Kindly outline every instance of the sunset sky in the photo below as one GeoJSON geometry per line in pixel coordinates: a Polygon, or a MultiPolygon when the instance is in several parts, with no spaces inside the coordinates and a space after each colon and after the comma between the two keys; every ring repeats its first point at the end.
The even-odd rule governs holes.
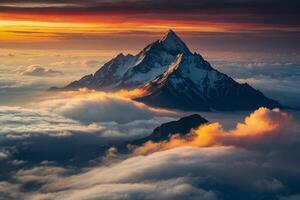
{"type": "Polygon", "coordinates": [[[20,86],[32,91],[36,86],[47,88],[54,84],[61,86],[86,74],[93,73],[104,63],[119,53],[126,53],[136,54],[148,44],[162,37],[165,32],[171,28],[184,40],[191,50],[199,53],[211,62],[215,67],[242,82],[247,81],[270,95],[296,105],[300,96],[293,86],[298,83],[298,79],[294,80],[294,76],[298,76],[300,45],[300,14],[298,10],[300,3],[296,0],[198,0],[173,1],[163,0],[88,0],[84,1],[68,0],[37,0],[33,1],[17,0],[1,0],[0,5],[0,55],[2,63],[0,65],[0,80],[4,86],[0,90],[5,94],[0,101],[13,102],[20,98],[11,98],[7,88],[14,90],[20,86]],[[20,82],[19,74],[35,67],[42,67],[47,73],[48,69],[61,72],[64,76],[51,76],[43,77],[23,75],[22,82],[20,82]],[[287,99],[280,95],[281,90],[288,92],[292,97],[287,99]],[[281,86],[275,88],[269,87],[275,83],[281,86]]]}
{"type": "Polygon", "coordinates": [[[181,1],[177,0],[171,1],[164,0],[160,1],[152,0],[89,0],[85,1],[65,0],[38,0],[34,1],[16,0],[3,0],[0,4],[0,47],[5,48],[44,48],[45,44],[49,48],[62,48],[91,49],[101,49],[126,48],[137,49],[146,41],[151,41],[162,33],[171,28],[187,38],[187,42],[197,49],[203,48],[216,49],[224,48],[233,49],[258,49],[262,48],[275,50],[299,50],[300,16],[298,10],[300,3],[296,0],[259,0],[207,0],[195,1],[191,0],[181,1]]]}

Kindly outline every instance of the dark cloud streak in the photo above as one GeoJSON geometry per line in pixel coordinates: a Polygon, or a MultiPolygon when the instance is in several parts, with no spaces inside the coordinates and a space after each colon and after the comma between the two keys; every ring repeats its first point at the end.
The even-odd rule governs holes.
{"type": "Polygon", "coordinates": [[[174,18],[177,20],[182,20],[186,19],[193,20],[200,20],[236,22],[247,22],[279,24],[288,24],[299,25],[300,17],[298,10],[300,6],[300,2],[295,0],[279,1],[270,1],[266,0],[262,1],[251,0],[241,1],[233,0],[215,1],[217,0],[209,1],[205,0],[197,1],[188,0],[184,1],[175,0],[170,3],[170,1],[164,0],[156,1],[152,0],[142,1],[129,0],[111,1],[93,1],[91,0],[78,3],[78,1],[71,0],[55,1],[45,1],[47,0],[31,1],[29,4],[24,1],[5,1],[0,2],[0,12],[5,13],[41,14],[45,15],[49,14],[60,15],[103,15],[107,14],[126,15],[133,15],[148,14],[142,18],[150,14],[150,18],[154,18],[157,14],[156,18],[174,18]]]}

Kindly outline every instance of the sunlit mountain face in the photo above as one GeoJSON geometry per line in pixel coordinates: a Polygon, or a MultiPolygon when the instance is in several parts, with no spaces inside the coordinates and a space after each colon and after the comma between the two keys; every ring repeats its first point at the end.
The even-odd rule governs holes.
{"type": "Polygon", "coordinates": [[[300,200],[300,105],[300,26],[299,1],[293,0],[225,0],[221,1],[163,0],[88,0],[84,1],[66,0],[53,1],[45,0],[1,0],[0,8],[0,200],[48,200],[52,199],[89,200],[95,199],[134,200],[152,199],[255,200],[300,200]]]}

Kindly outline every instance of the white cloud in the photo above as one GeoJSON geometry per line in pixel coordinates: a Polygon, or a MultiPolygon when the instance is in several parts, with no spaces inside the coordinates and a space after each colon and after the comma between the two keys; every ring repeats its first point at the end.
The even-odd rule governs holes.
{"type": "Polygon", "coordinates": [[[95,133],[99,134],[103,137],[111,138],[128,139],[138,137],[142,137],[151,133],[154,128],[165,122],[173,120],[174,119],[166,116],[175,116],[174,112],[169,112],[164,110],[154,109],[143,104],[135,102],[129,99],[112,94],[90,91],[81,91],[77,92],[50,93],[46,96],[46,100],[41,100],[33,104],[28,108],[0,106],[0,134],[4,135],[8,138],[16,139],[29,137],[33,135],[39,135],[43,134],[53,136],[67,136],[74,133],[95,133]]]}
{"type": "Polygon", "coordinates": [[[63,73],[60,71],[46,68],[39,65],[29,65],[22,73],[23,75],[34,76],[50,76],[59,75],[63,73]]]}
{"type": "Polygon", "coordinates": [[[164,110],[154,109],[144,104],[136,102],[127,98],[124,98],[117,95],[102,92],[86,91],[81,92],[67,92],[65,96],[58,96],[58,98],[47,101],[40,103],[40,106],[44,107],[50,111],[64,116],[73,119],[77,120],[84,123],[103,122],[110,122],[112,121],[120,123],[127,123],[136,120],[141,120],[150,119],[155,116],[164,115],[174,116],[175,113],[164,110]]]}
{"type": "Polygon", "coordinates": [[[69,135],[73,132],[96,132],[102,130],[102,127],[93,125],[94,126],[83,125],[73,120],[65,118],[59,115],[50,113],[42,110],[36,110],[26,109],[18,107],[0,107],[0,124],[1,128],[0,130],[0,134],[4,135],[8,138],[12,138],[16,139],[20,138],[29,137],[33,135],[38,135],[43,134],[55,136],[65,136],[69,135]]]}
{"type": "Polygon", "coordinates": [[[85,133],[96,134],[104,138],[116,138],[124,140],[143,137],[150,134],[154,128],[165,122],[172,120],[172,118],[164,117],[155,117],[144,120],[135,120],[125,123],[120,124],[116,122],[102,122],[87,124],[83,124],[80,122],[62,116],[58,114],[54,114],[42,109],[37,110],[33,109],[28,109],[17,107],[8,107],[0,106],[0,135],[4,136],[8,139],[19,139],[28,138],[34,136],[42,135],[58,137],[64,137],[72,135],[70,134],[85,133]]]}
{"type": "Polygon", "coordinates": [[[170,180],[158,182],[138,183],[118,183],[97,185],[90,187],[82,189],[57,192],[58,193],[37,194],[39,195],[29,196],[28,200],[29,199],[35,200],[42,199],[56,199],[77,200],[90,200],[95,199],[104,200],[108,199],[115,200],[130,200],[145,199],[152,200],[156,199],[167,200],[178,200],[182,199],[195,200],[201,199],[202,200],[215,200],[217,199],[216,195],[212,192],[197,188],[190,184],[186,181],[181,179],[176,179],[174,180],[170,180]]]}
{"type": "Polygon", "coordinates": [[[246,152],[230,147],[208,148],[199,148],[184,147],[155,153],[145,156],[138,156],[129,158],[111,166],[106,166],[98,167],[87,172],[67,178],[62,178],[44,187],[45,190],[50,191],[72,188],[86,188],[95,185],[113,183],[131,183],[138,182],[164,180],[171,179],[175,177],[184,177],[189,175],[204,175],[200,169],[212,168],[217,167],[217,170],[225,170],[230,167],[225,165],[234,161],[238,158],[242,159],[244,156],[248,156],[246,152]],[[245,155],[240,154],[245,152],[245,155]]]}
{"type": "MultiPolygon", "coordinates": [[[[111,148],[106,155],[107,162],[95,166],[99,158],[90,167],[76,171],[67,167],[55,166],[55,163],[21,169],[13,177],[14,183],[0,182],[0,195],[6,197],[28,199],[124,199],[201,199],[208,200],[223,199],[223,195],[228,195],[227,191],[234,188],[235,194],[240,198],[256,192],[271,197],[289,194],[289,188],[296,187],[288,178],[299,175],[299,161],[293,159],[299,155],[299,138],[289,115],[278,110],[261,109],[255,112],[233,130],[225,133],[239,136],[231,140],[221,137],[217,144],[227,146],[197,147],[188,147],[184,145],[164,151],[156,152],[143,156],[130,155],[118,156],[117,149],[111,148]],[[251,137],[264,130],[262,135],[258,134],[255,140],[251,137]],[[243,134],[234,134],[234,130],[240,132],[244,130],[243,134]],[[32,185],[37,188],[28,189],[32,185]],[[274,134],[279,136],[275,139],[274,134]],[[261,123],[253,123],[257,121],[261,123]]],[[[63,92],[58,94],[53,93],[50,98],[32,105],[31,109],[16,107],[0,107],[0,135],[7,139],[20,139],[27,137],[26,143],[30,145],[32,136],[41,135],[65,137],[79,133],[92,133],[108,138],[115,138],[124,140],[145,136],[162,123],[173,120],[167,116],[175,116],[174,113],[155,109],[119,96],[112,94],[93,92],[63,92]]],[[[15,161],[14,167],[33,164],[26,160],[19,162],[15,161]]],[[[61,153],[72,144],[67,147],[61,147],[61,153]]],[[[17,159],[12,157],[12,161],[17,159]]],[[[30,148],[27,144],[26,148],[30,148]]]]}
{"type": "Polygon", "coordinates": [[[18,173],[16,177],[21,183],[25,183],[29,181],[37,181],[44,184],[37,194],[28,195],[28,199],[124,199],[194,199],[213,200],[217,199],[217,195],[213,191],[203,189],[197,186],[197,179],[189,177],[195,174],[195,177],[204,175],[201,169],[215,165],[219,160],[227,163],[227,159],[231,160],[230,155],[235,158],[233,149],[229,148],[211,149],[180,148],[167,151],[145,156],[132,157],[118,163],[107,166],[97,167],[77,175],[69,176],[62,175],[63,170],[58,170],[57,168],[47,167],[43,171],[42,168],[35,168],[31,170],[23,170],[18,173]],[[55,173],[49,173],[50,171],[55,173]]]}
{"type": "Polygon", "coordinates": [[[8,152],[4,150],[0,150],[0,160],[7,158],[9,155],[9,153],[8,152]]]}
{"type": "Polygon", "coordinates": [[[38,191],[33,193],[25,193],[28,199],[128,199],[132,200],[139,199],[205,199],[209,200],[218,198],[223,199],[223,195],[230,196],[227,192],[231,188],[235,188],[234,195],[240,197],[251,194],[253,192],[276,196],[281,191],[285,189],[279,177],[273,178],[274,172],[286,173],[284,164],[266,167],[262,165],[264,159],[268,158],[268,155],[261,155],[256,153],[233,147],[210,147],[206,148],[186,147],[182,147],[160,152],[144,156],[137,156],[125,159],[113,164],[106,166],[100,166],[85,170],[75,175],[67,175],[64,170],[55,167],[37,168],[30,170],[24,170],[18,173],[16,177],[19,183],[25,184],[30,181],[36,181],[43,184],[38,191]]]}
{"type": "Polygon", "coordinates": [[[86,60],[85,63],[86,66],[89,67],[102,67],[100,66],[104,63],[97,60],[86,60]]]}
{"type": "MultiPolygon", "coordinates": [[[[284,195],[293,194],[289,188],[297,188],[297,177],[300,173],[299,168],[299,161],[294,159],[299,156],[299,137],[291,118],[285,113],[278,110],[259,109],[246,118],[243,123],[239,123],[235,129],[226,133],[234,135],[242,145],[237,144],[236,141],[222,144],[227,146],[218,146],[214,145],[210,147],[186,146],[175,147],[168,150],[156,152],[146,155],[130,155],[118,156],[117,149],[111,148],[104,157],[109,161],[98,165],[75,172],[71,169],[46,165],[27,169],[20,170],[14,177],[18,186],[14,190],[15,195],[22,193],[25,199],[128,199],[132,200],[139,199],[200,199],[221,199],[225,196],[230,199],[254,199],[258,195],[270,199],[284,195]],[[26,191],[23,186],[34,184],[39,185],[37,189],[26,191]],[[242,144],[243,140],[250,141],[253,135],[256,139],[250,146],[242,144]],[[267,135],[271,136],[275,135],[284,136],[274,142],[267,143],[273,141],[274,137],[256,137],[267,135]],[[257,126],[253,126],[257,120],[261,123],[257,126]],[[291,136],[293,136],[293,140],[285,140],[291,136]],[[235,193],[229,193],[234,188],[235,193]],[[261,146],[268,143],[267,147],[261,146]]],[[[110,127],[109,129],[118,123],[102,123],[110,127]]],[[[137,128],[143,122],[136,121],[137,128]]],[[[132,125],[127,124],[121,125],[124,127],[132,125]]]]}

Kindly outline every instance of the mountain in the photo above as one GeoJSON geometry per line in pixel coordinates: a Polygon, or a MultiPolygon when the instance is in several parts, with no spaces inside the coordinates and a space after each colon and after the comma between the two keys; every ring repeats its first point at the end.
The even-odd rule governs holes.
{"type": "Polygon", "coordinates": [[[140,145],[148,141],[157,142],[169,139],[171,136],[177,134],[183,136],[189,133],[191,129],[196,128],[201,125],[209,122],[198,114],[192,114],[194,115],[187,116],[182,118],[177,121],[173,121],[166,123],[165,123],[154,129],[154,131],[148,136],[144,138],[140,139],[137,140],[130,143],[132,145],[140,145]]]}
{"type": "Polygon", "coordinates": [[[84,87],[93,89],[104,90],[132,89],[143,85],[151,81],[156,77],[164,72],[176,57],[178,54],[182,53],[188,55],[192,54],[183,41],[170,29],[163,38],[152,43],[145,47],[141,52],[134,56],[129,54],[127,55],[120,54],[102,66],[95,74],[91,74],[83,77],[79,80],[71,83],[63,89],[76,89],[84,87]]]}
{"type": "Polygon", "coordinates": [[[277,101],[267,98],[264,94],[247,84],[240,84],[228,76],[216,70],[200,55],[196,53],[192,53],[183,41],[178,37],[174,31],[170,30],[160,39],[150,44],[136,55],[126,55],[120,54],[102,66],[96,73],[85,76],[79,80],[71,83],[62,89],[70,90],[84,87],[97,90],[112,91],[123,89],[130,89],[141,88],[146,92],[134,100],[136,100],[152,106],[167,108],[186,110],[211,111],[214,110],[228,111],[237,110],[252,110],[262,106],[270,108],[282,107],[277,101]]]}
{"type": "Polygon", "coordinates": [[[251,110],[263,106],[271,108],[280,107],[282,106],[277,102],[264,96],[260,91],[254,89],[246,83],[244,84],[239,84],[231,78],[224,74],[212,68],[208,62],[204,60],[201,56],[196,53],[192,55],[179,54],[174,61],[165,72],[157,77],[151,82],[144,86],[144,89],[148,94],[135,100],[154,106],[177,109],[188,110],[199,110],[203,111],[216,110],[230,111],[231,110],[251,110]]]}

